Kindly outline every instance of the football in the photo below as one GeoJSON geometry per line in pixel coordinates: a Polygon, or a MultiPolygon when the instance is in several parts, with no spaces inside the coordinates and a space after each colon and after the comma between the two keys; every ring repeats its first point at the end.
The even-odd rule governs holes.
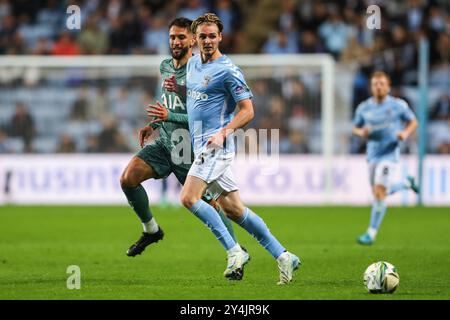
{"type": "Polygon", "coordinates": [[[393,293],[397,288],[399,284],[399,275],[394,265],[384,261],[380,261],[372,264],[368,267],[364,273],[363,280],[364,278],[364,284],[367,290],[371,293],[393,293]]]}

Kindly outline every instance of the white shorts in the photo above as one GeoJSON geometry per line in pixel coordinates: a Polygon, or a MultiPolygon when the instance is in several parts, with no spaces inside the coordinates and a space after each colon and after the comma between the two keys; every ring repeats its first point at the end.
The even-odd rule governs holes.
{"type": "Polygon", "coordinates": [[[214,150],[210,148],[207,152],[203,152],[195,156],[195,159],[188,173],[188,176],[194,176],[199,178],[206,182],[208,186],[206,190],[213,198],[215,200],[224,192],[229,192],[238,190],[231,168],[234,158],[234,153],[225,154],[223,149],[214,150]]]}
{"type": "Polygon", "coordinates": [[[378,185],[383,185],[387,190],[395,178],[395,174],[397,167],[397,163],[390,161],[379,161],[381,162],[369,164],[369,177],[371,186],[378,185]]]}

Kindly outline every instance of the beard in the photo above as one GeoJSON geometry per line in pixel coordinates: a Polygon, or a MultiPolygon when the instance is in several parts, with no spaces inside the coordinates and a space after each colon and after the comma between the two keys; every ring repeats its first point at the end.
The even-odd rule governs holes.
{"type": "Polygon", "coordinates": [[[374,95],[377,99],[382,100],[386,97],[388,93],[384,92],[380,92],[376,91],[374,95]]]}
{"type": "Polygon", "coordinates": [[[176,60],[179,60],[183,58],[187,53],[189,49],[188,47],[184,47],[180,48],[176,48],[180,50],[179,53],[174,53],[174,49],[170,49],[172,57],[176,60]]]}

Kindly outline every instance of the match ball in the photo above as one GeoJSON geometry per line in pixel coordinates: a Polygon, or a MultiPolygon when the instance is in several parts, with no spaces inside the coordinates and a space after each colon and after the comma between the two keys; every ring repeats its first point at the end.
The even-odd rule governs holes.
{"type": "Polygon", "coordinates": [[[370,265],[366,270],[363,277],[365,286],[367,290],[371,293],[393,293],[397,288],[399,284],[399,275],[394,265],[384,261],[380,261],[370,265]]]}

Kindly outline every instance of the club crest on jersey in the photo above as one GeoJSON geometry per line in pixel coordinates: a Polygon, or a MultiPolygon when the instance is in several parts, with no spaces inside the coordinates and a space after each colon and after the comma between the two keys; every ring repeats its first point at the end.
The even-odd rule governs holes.
{"type": "Polygon", "coordinates": [[[205,75],[204,78],[203,83],[201,83],[205,86],[209,86],[208,85],[211,80],[211,77],[209,75],[205,75]]]}

